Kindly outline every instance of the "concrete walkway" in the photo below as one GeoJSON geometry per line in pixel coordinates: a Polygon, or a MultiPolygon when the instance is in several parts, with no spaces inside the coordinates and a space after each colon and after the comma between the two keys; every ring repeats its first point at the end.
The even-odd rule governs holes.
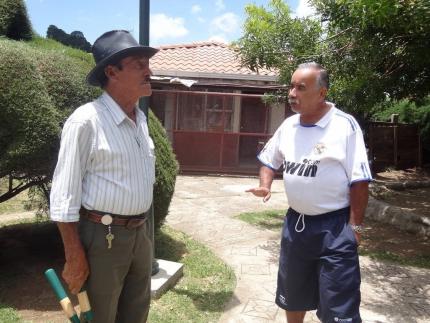
{"type": "MultiPolygon", "coordinates": [[[[206,245],[235,270],[237,285],[231,300],[227,305],[220,322],[262,323],[269,322],[286,322],[285,313],[276,306],[274,302],[278,264],[280,234],[257,228],[234,218],[238,213],[276,209],[288,209],[282,181],[277,179],[274,183],[272,197],[268,203],[264,203],[259,199],[243,191],[258,184],[257,178],[179,176],[177,179],[175,192],[167,219],[168,225],[187,234],[206,245]]],[[[361,312],[364,323],[419,323],[430,322],[430,270],[397,266],[379,262],[366,257],[360,257],[362,273],[362,303],[361,312]]],[[[319,322],[314,313],[306,315],[305,322],[319,322]]]]}

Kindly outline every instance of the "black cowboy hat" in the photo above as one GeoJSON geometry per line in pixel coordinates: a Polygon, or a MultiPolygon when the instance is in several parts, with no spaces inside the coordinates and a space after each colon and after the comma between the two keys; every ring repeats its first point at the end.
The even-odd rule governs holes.
{"type": "Polygon", "coordinates": [[[91,85],[100,86],[100,77],[104,72],[104,68],[112,62],[117,62],[126,57],[133,55],[142,55],[149,58],[158,52],[158,49],[152,47],[140,45],[132,36],[128,31],[122,30],[114,30],[105,33],[98,38],[94,43],[92,47],[92,51],[96,66],[91,70],[87,76],[87,82],[91,85]]]}

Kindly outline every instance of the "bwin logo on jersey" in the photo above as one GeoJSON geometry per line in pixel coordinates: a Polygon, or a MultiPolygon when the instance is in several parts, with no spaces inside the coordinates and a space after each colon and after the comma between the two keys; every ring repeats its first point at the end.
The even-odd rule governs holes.
{"type": "Polygon", "coordinates": [[[301,163],[286,161],[284,161],[284,169],[285,173],[293,175],[308,177],[315,177],[317,173],[318,168],[319,160],[312,160],[304,159],[301,163]]]}

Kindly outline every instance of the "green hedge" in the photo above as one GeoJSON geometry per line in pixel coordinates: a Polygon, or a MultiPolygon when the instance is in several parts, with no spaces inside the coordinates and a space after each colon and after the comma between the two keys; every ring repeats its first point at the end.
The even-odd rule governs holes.
{"type": "Polygon", "coordinates": [[[33,34],[30,21],[28,17],[27,10],[25,4],[23,0],[0,0],[0,36],[4,36],[11,39],[20,40],[27,40],[31,39],[33,34]]]}
{"type": "MultiPolygon", "coordinates": [[[[101,93],[100,89],[88,86],[85,82],[86,75],[94,64],[91,55],[78,50],[68,48],[55,42],[38,38],[31,42],[19,42],[0,38],[0,122],[2,126],[0,130],[0,178],[12,173],[24,179],[39,178],[51,179],[58,153],[61,125],[75,108],[95,98],[101,93]]],[[[156,148],[156,181],[154,197],[155,222],[157,226],[161,224],[166,216],[173,192],[177,171],[177,163],[164,130],[156,118],[150,113],[150,129],[156,148]]]]}
{"type": "Polygon", "coordinates": [[[10,173],[19,174],[26,177],[46,176],[50,173],[51,165],[56,158],[54,155],[58,144],[58,140],[60,115],[56,108],[37,63],[32,59],[37,55],[36,51],[28,47],[25,43],[0,39],[0,125],[0,176],[2,177],[10,173]]]}
{"type": "Polygon", "coordinates": [[[157,118],[150,109],[149,111],[149,132],[155,144],[156,164],[156,182],[154,188],[154,214],[157,214],[154,219],[154,225],[156,229],[160,228],[164,220],[167,215],[169,206],[174,192],[176,177],[179,167],[172,149],[170,142],[168,141],[166,132],[157,118]]]}

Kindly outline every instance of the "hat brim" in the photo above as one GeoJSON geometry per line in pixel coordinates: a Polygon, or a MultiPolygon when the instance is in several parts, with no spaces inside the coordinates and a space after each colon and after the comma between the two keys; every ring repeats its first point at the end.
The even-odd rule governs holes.
{"type": "Polygon", "coordinates": [[[138,55],[142,55],[149,58],[156,54],[159,50],[155,48],[146,46],[138,46],[126,48],[115,53],[105,58],[98,63],[88,74],[86,78],[88,84],[95,86],[99,86],[101,85],[99,80],[102,73],[104,73],[104,69],[109,63],[113,61],[117,61],[129,56],[138,55]]]}

